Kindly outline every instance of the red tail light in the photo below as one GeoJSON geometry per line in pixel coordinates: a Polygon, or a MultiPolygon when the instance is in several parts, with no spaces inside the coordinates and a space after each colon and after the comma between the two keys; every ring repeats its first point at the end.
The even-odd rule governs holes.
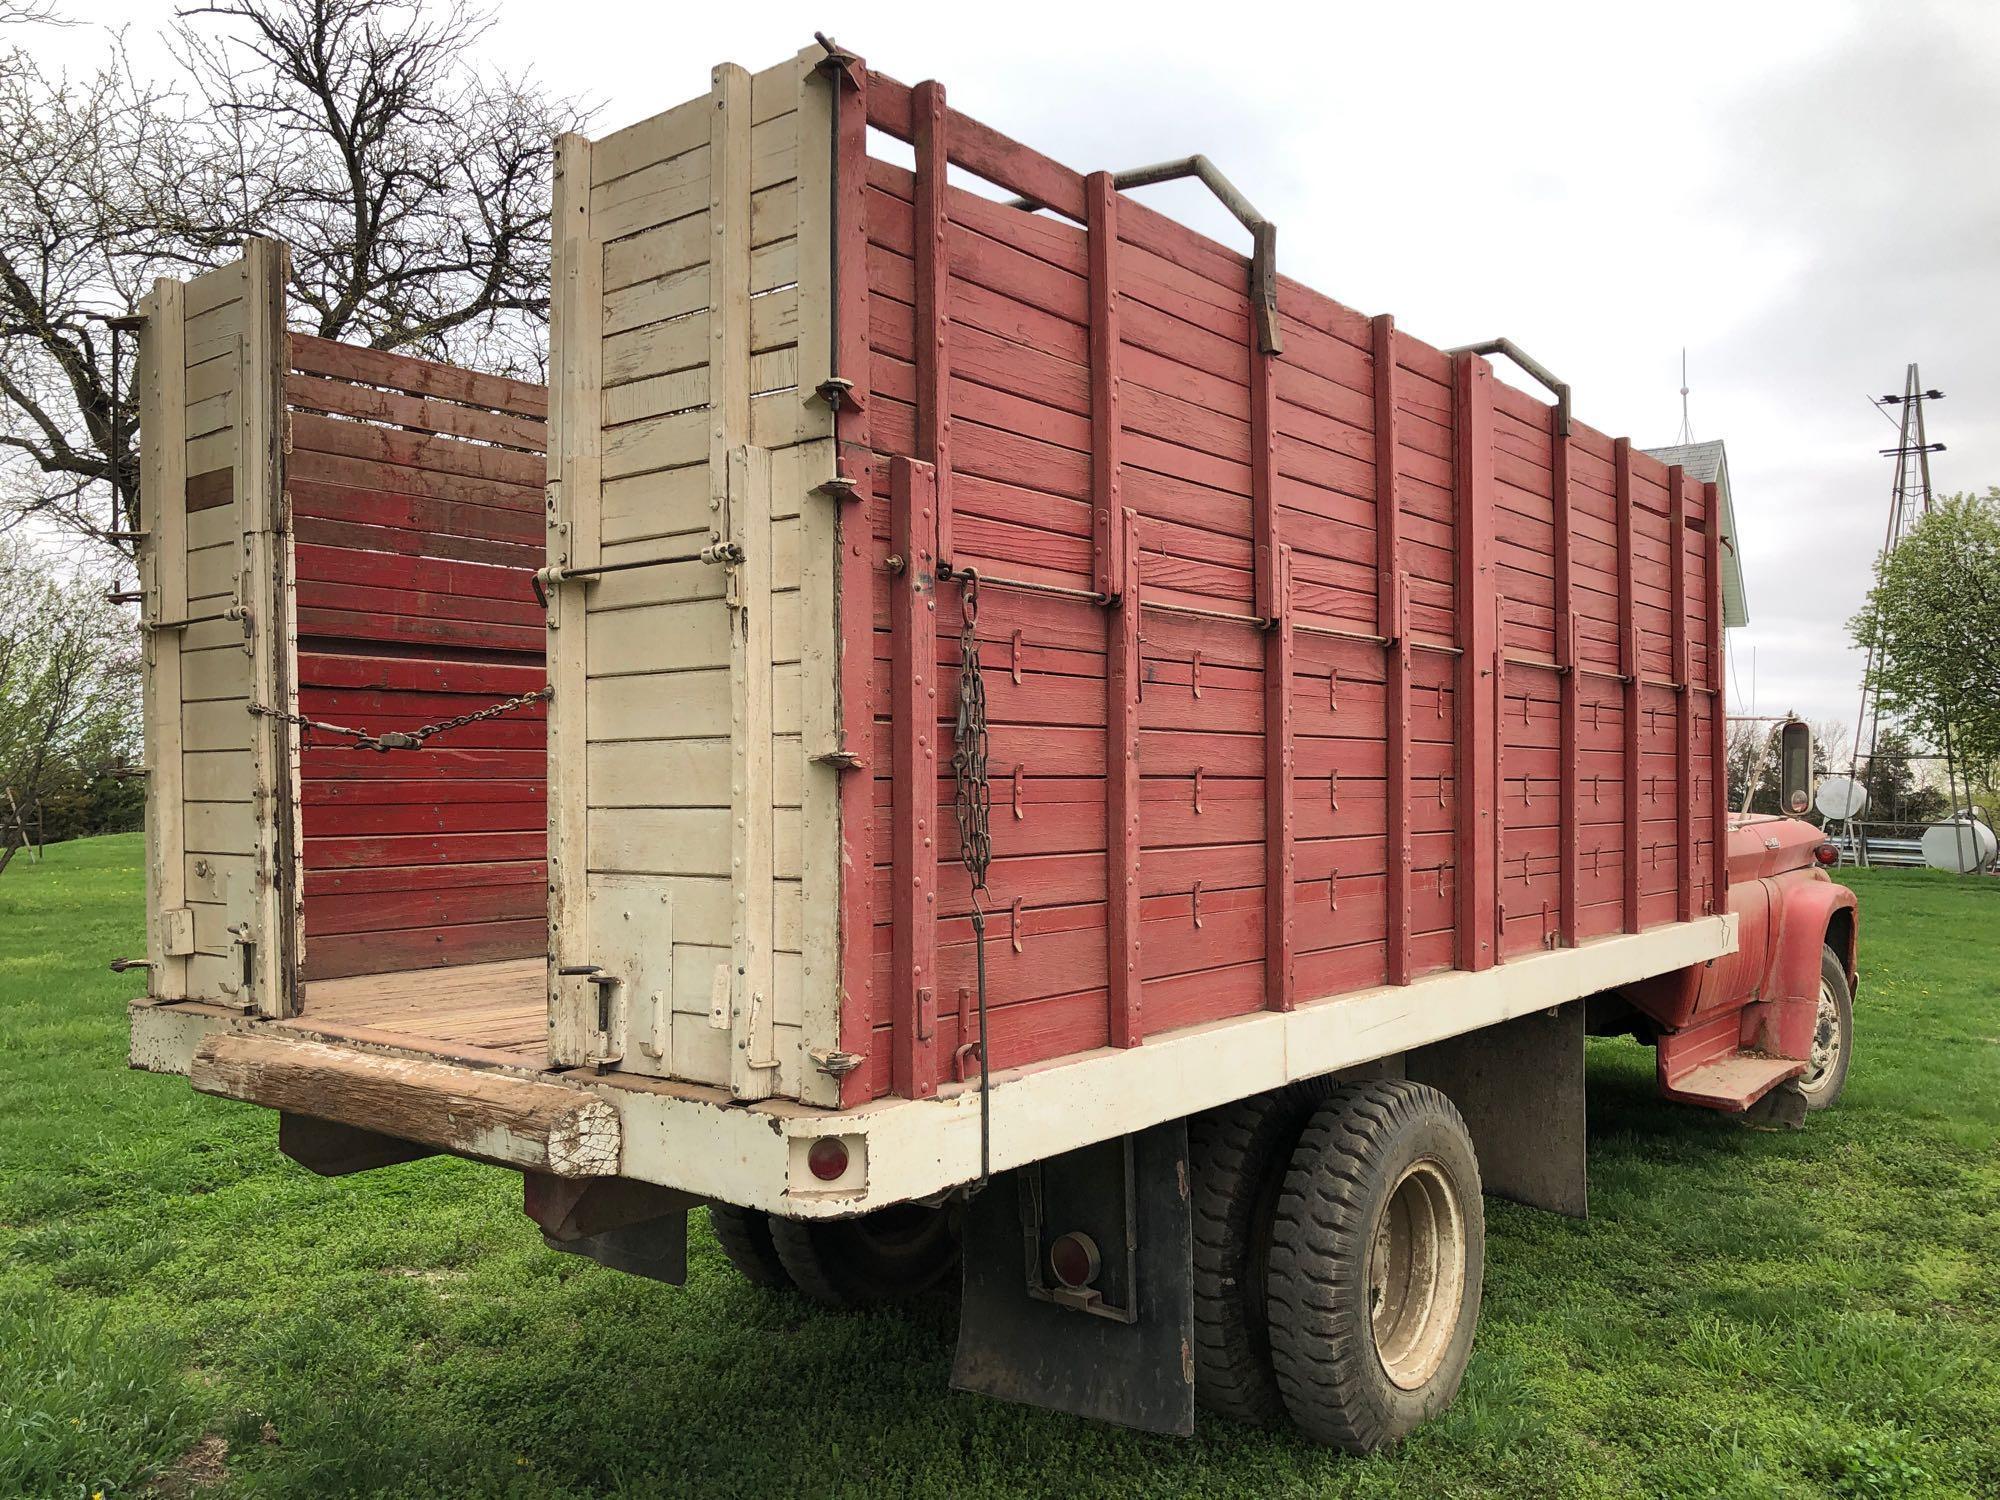
{"type": "Polygon", "coordinates": [[[1814,847],[1813,856],[1818,864],[1825,867],[1837,866],[1840,859],[1840,851],[1837,845],[1831,842],[1822,842],[1814,847]]]}
{"type": "Polygon", "coordinates": [[[844,1141],[836,1137],[823,1137],[814,1141],[808,1151],[807,1160],[809,1169],[816,1178],[829,1182],[836,1181],[847,1172],[850,1161],[848,1147],[844,1141]]]}

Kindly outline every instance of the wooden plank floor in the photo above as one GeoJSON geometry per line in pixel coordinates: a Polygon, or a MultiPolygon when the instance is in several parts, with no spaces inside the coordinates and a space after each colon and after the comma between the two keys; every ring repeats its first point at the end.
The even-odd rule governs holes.
{"type": "Polygon", "coordinates": [[[323,1035],[422,1047],[438,1054],[541,1068],[546,1066],[547,1018],[544,958],[535,958],[308,981],[300,1016],[284,1024],[323,1035]]]}

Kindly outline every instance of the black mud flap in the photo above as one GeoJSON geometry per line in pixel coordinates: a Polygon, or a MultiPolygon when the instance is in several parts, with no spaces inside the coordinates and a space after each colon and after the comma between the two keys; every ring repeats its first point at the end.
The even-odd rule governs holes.
{"type": "Polygon", "coordinates": [[[1148,1431],[1189,1435],[1194,1426],[1193,1301],[1186,1125],[1179,1120],[996,1176],[969,1205],[965,1221],[961,1323],[951,1383],[954,1388],[1148,1431]],[[1084,1286],[1063,1285],[1054,1253],[1062,1240],[1061,1263],[1075,1281],[1079,1264],[1095,1271],[1084,1286]]]}

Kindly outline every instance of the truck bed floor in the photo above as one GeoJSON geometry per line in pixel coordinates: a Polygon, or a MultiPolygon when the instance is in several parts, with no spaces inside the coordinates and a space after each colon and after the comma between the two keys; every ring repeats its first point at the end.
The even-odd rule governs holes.
{"type": "Polygon", "coordinates": [[[537,1068],[545,1068],[548,1018],[544,959],[536,958],[320,980],[307,983],[301,1013],[285,1025],[326,1036],[418,1047],[447,1056],[537,1068]]]}

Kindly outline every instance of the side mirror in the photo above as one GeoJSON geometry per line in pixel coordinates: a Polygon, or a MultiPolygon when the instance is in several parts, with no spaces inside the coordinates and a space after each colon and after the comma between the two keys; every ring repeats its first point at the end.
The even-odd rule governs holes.
{"type": "Polygon", "coordinates": [[[1809,725],[1798,719],[1790,719],[1779,725],[1778,743],[1780,807],[1788,815],[1796,817],[1805,815],[1813,805],[1812,771],[1813,763],[1812,735],[1809,725]]]}

